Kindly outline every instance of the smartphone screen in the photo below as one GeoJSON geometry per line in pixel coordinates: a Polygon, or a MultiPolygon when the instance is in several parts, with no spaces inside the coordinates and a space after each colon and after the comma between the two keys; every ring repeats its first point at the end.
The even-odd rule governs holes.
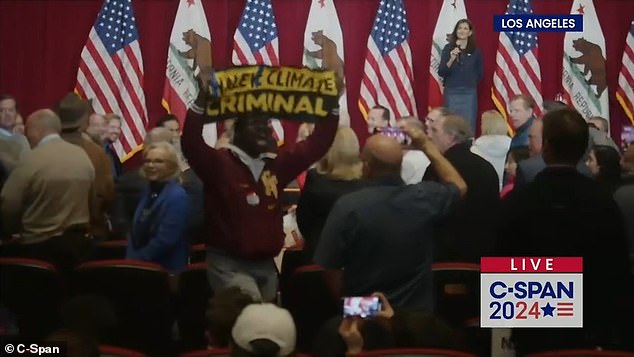
{"type": "Polygon", "coordinates": [[[399,143],[404,145],[409,143],[409,138],[405,132],[400,128],[396,127],[387,127],[383,128],[380,128],[378,132],[382,135],[387,136],[393,138],[399,142],[399,143]]]}
{"type": "Polygon", "coordinates": [[[380,312],[381,308],[381,304],[379,298],[375,296],[366,296],[362,297],[344,297],[343,302],[343,317],[346,318],[347,317],[358,316],[362,318],[366,318],[371,317],[376,315],[380,312]]]}

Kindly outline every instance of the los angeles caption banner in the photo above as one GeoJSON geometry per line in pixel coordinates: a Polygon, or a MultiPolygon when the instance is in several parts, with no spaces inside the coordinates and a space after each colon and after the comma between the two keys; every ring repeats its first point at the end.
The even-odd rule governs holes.
{"type": "Polygon", "coordinates": [[[272,117],[311,122],[325,118],[332,109],[338,107],[338,94],[335,71],[329,71],[290,67],[250,66],[242,66],[214,72],[210,86],[211,98],[207,104],[206,113],[209,121],[215,121],[257,114],[268,115],[272,117]]]}

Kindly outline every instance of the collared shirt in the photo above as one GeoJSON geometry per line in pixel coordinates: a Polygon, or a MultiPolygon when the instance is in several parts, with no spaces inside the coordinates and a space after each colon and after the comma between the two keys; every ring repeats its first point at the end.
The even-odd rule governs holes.
{"type": "Polygon", "coordinates": [[[37,146],[41,146],[54,139],[59,139],[61,138],[60,135],[55,133],[56,134],[51,134],[47,135],[38,142],[37,146]]]}
{"type": "Polygon", "coordinates": [[[8,137],[11,137],[15,135],[14,133],[3,128],[0,128],[0,135],[8,137]]]}
{"type": "Polygon", "coordinates": [[[230,144],[222,145],[222,147],[227,149],[236,155],[249,169],[252,174],[255,181],[258,181],[265,165],[264,159],[274,159],[278,156],[273,153],[266,153],[260,154],[257,158],[253,158],[237,146],[230,144]]]}

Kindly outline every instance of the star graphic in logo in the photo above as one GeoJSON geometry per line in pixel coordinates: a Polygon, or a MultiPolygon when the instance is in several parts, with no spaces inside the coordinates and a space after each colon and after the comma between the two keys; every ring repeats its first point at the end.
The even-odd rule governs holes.
{"type": "Polygon", "coordinates": [[[579,7],[577,10],[577,12],[581,14],[585,14],[585,5],[584,7],[581,3],[579,7]]]}
{"type": "Polygon", "coordinates": [[[321,8],[325,7],[325,0],[318,0],[318,4],[319,3],[321,8]]]}
{"type": "Polygon", "coordinates": [[[453,0],[451,4],[451,6],[455,9],[457,8],[456,3],[457,0],[453,0]]]}
{"type": "Polygon", "coordinates": [[[544,317],[549,316],[554,317],[554,316],[553,312],[556,308],[550,305],[550,303],[546,303],[548,304],[540,309],[542,309],[544,313],[544,317]]]}

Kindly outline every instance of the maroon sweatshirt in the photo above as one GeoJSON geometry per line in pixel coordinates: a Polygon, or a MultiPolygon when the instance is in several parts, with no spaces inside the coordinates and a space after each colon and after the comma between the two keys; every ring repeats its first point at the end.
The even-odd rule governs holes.
{"type": "Polygon", "coordinates": [[[253,174],[235,153],[227,149],[212,149],[204,141],[202,136],[203,116],[189,109],[183,130],[182,148],[190,166],[200,178],[204,186],[205,223],[207,227],[206,240],[208,245],[239,259],[257,260],[271,258],[278,255],[283,245],[284,237],[280,200],[285,187],[302,172],[324,156],[332,144],[338,125],[338,116],[333,114],[317,123],[313,132],[305,141],[292,145],[286,145],[280,148],[275,159],[264,159],[265,165],[258,180],[254,180],[253,174]]]}

